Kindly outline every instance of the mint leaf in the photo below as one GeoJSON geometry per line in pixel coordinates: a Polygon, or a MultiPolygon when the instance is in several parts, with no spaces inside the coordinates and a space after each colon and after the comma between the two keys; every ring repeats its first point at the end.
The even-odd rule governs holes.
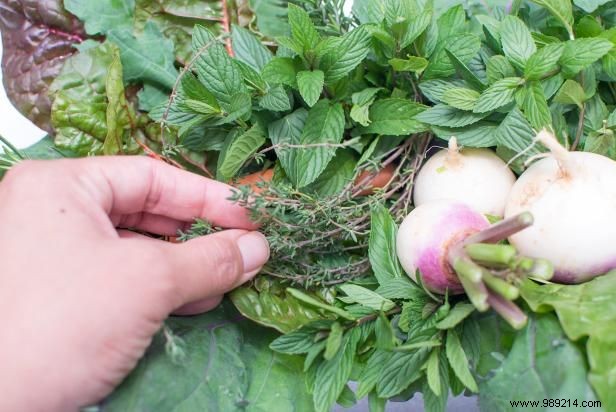
{"type": "Polygon", "coordinates": [[[320,41],[320,37],[310,17],[306,11],[300,7],[290,3],[288,5],[288,18],[293,38],[302,48],[304,53],[310,50],[314,50],[319,42],[320,41]]]}
{"type": "Polygon", "coordinates": [[[536,51],[536,47],[529,30],[525,24],[518,18],[513,16],[507,16],[503,21],[501,25],[501,38],[503,50],[505,54],[513,65],[519,69],[523,70],[529,57],[533,55],[536,51]]]}
{"type": "Polygon", "coordinates": [[[392,397],[400,393],[410,385],[421,377],[422,373],[421,368],[429,355],[429,351],[425,349],[420,349],[412,352],[392,352],[388,360],[381,365],[381,371],[376,386],[379,397],[386,398],[392,397]]]}
{"type": "Polygon", "coordinates": [[[381,205],[372,210],[368,254],[372,269],[377,280],[382,284],[391,279],[403,277],[403,273],[397,258],[396,249],[396,239],[397,227],[388,210],[381,205]]]}
{"type": "Polygon", "coordinates": [[[534,129],[539,130],[552,124],[550,111],[541,84],[538,82],[531,82],[526,85],[525,90],[526,88],[525,98],[523,102],[522,109],[526,117],[534,129]]]}
{"type": "Polygon", "coordinates": [[[516,108],[509,113],[499,126],[496,132],[496,137],[499,145],[502,145],[512,150],[516,153],[525,152],[527,156],[531,156],[540,152],[536,148],[530,148],[534,138],[535,134],[530,124],[519,110],[516,108]]]}
{"type": "Polygon", "coordinates": [[[391,299],[409,299],[414,296],[420,291],[419,287],[408,278],[406,277],[397,277],[388,279],[380,283],[380,285],[375,292],[384,297],[391,299]]]}
{"type": "Polygon", "coordinates": [[[363,126],[367,126],[370,124],[369,113],[369,109],[376,98],[377,93],[383,89],[381,88],[367,88],[352,95],[352,99],[353,107],[351,108],[350,115],[352,119],[363,126]]]}
{"type": "Polygon", "coordinates": [[[325,73],[325,83],[330,84],[341,79],[347,74],[358,66],[364,59],[370,50],[370,43],[371,37],[368,31],[363,27],[359,27],[347,33],[340,38],[336,39],[328,49],[319,66],[325,73]]]}
{"type": "Polygon", "coordinates": [[[438,104],[418,114],[415,118],[418,121],[432,125],[447,127],[463,127],[475,123],[489,115],[489,113],[477,113],[464,111],[442,104],[438,104]]]}
{"type": "Polygon", "coordinates": [[[269,348],[276,352],[286,354],[303,354],[309,352],[310,350],[315,344],[314,340],[315,334],[318,330],[310,325],[306,325],[297,330],[278,337],[269,345],[269,348]]]}
{"type": "Polygon", "coordinates": [[[612,130],[605,130],[592,132],[586,137],[584,145],[584,151],[596,153],[610,158],[616,161],[616,137],[612,130]]]}
{"type": "MultiPolygon", "coordinates": [[[[457,56],[447,49],[446,48],[446,52],[454,67],[457,74],[463,79],[472,87],[478,90],[483,91],[487,86],[482,79],[478,77],[479,70],[475,72],[472,70],[457,57],[457,56]]],[[[480,62],[480,68],[483,72],[483,62],[480,62]]],[[[475,58],[471,59],[470,64],[476,60],[477,55],[475,58]]],[[[481,77],[485,77],[485,75],[481,77]]]]}
{"type": "Polygon", "coordinates": [[[430,80],[419,83],[419,87],[423,95],[427,98],[434,103],[443,103],[442,98],[443,93],[447,90],[452,87],[465,87],[466,85],[463,80],[455,79],[433,79],[435,80],[430,80]]]}
{"type": "Polygon", "coordinates": [[[289,178],[298,189],[315,181],[325,169],[336,152],[336,145],[340,143],[343,137],[345,119],[342,106],[338,103],[332,104],[327,100],[320,100],[309,112],[299,143],[306,146],[299,149],[290,149],[296,151],[294,162],[291,170],[286,170],[289,178]]]}
{"type": "Polygon", "coordinates": [[[469,362],[455,330],[450,330],[447,332],[446,345],[446,354],[450,365],[456,376],[466,388],[473,392],[478,392],[479,390],[476,382],[469,369],[469,362]]]}
{"type": "Polygon", "coordinates": [[[424,58],[414,56],[410,56],[406,59],[395,58],[389,60],[389,63],[395,71],[402,72],[420,72],[424,70],[427,66],[429,61],[424,58]]]}
{"type": "Polygon", "coordinates": [[[583,10],[588,13],[592,13],[599,7],[609,2],[611,0],[574,0],[573,2],[575,5],[583,10]]]}
{"type": "Polygon", "coordinates": [[[339,350],[342,344],[343,334],[344,331],[339,322],[333,322],[332,326],[328,337],[327,337],[325,350],[323,354],[323,358],[327,361],[331,360],[336,354],[339,350]]]}
{"type": "Polygon", "coordinates": [[[465,88],[452,88],[445,91],[442,98],[443,102],[455,108],[462,110],[472,110],[476,102],[480,95],[477,91],[465,88]]]}
{"type": "Polygon", "coordinates": [[[394,302],[386,298],[371,290],[358,285],[350,284],[343,284],[338,287],[347,295],[343,300],[347,303],[356,303],[374,310],[377,311],[387,311],[391,309],[395,306],[394,302]]]}
{"type": "Polygon", "coordinates": [[[580,84],[573,80],[566,80],[561,87],[558,92],[554,97],[554,102],[565,104],[574,104],[581,108],[582,108],[583,104],[586,99],[585,92],[580,84]]]}
{"type": "Polygon", "coordinates": [[[76,16],[85,23],[86,32],[91,35],[102,34],[106,34],[112,30],[120,30],[125,29],[132,30],[135,5],[134,0],[102,0],[98,1],[78,0],[64,0],[64,8],[76,16]]]}
{"type": "Polygon", "coordinates": [[[313,396],[315,408],[317,412],[326,412],[330,410],[344,389],[350,376],[352,369],[359,337],[360,329],[354,327],[345,337],[338,352],[331,360],[321,363],[316,372],[315,387],[313,396]]]}
{"type": "Polygon", "coordinates": [[[226,108],[230,106],[232,96],[238,93],[246,93],[247,91],[242,79],[241,73],[238,67],[227,53],[224,47],[208,29],[198,24],[194,29],[192,42],[195,53],[201,53],[194,63],[200,80],[216,97],[222,106],[226,108]]]}
{"type": "Polygon", "coordinates": [[[574,20],[572,7],[571,0],[531,0],[535,3],[545,8],[561,22],[566,29],[572,39],[573,36],[573,26],[574,20]]]}
{"type": "Polygon", "coordinates": [[[247,64],[255,70],[260,72],[263,68],[273,57],[271,51],[263,45],[261,41],[254,36],[251,32],[241,27],[234,25],[232,31],[232,44],[236,59],[247,64]]]}
{"type": "Polygon", "coordinates": [[[249,65],[239,60],[234,60],[233,62],[237,67],[240,71],[244,82],[249,89],[256,91],[261,94],[265,92],[267,88],[267,84],[259,73],[249,65]]]}
{"type": "Polygon", "coordinates": [[[515,92],[523,81],[520,77],[510,77],[499,80],[494,83],[487,89],[483,92],[477,101],[473,111],[476,113],[485,113],[497,109],[506,105],[513,101],[515,92]]]}
{"type": "Polygon", "coordinates": [[[357,0],[353,2],[352,8],[352,12],[355,17],[357,17],[361,24],[377,23],[377,24],[382,22],[384,18],[385,14],[385,2],[377,0],[357,0]]]}
{"type": "Polygon", "coordinates": [[[458,325],[475,311],[475,307],[471,304],[462,302],[455,305],[452,310],[448,313],[446,317],[439,321],[436,325],[437,328],[442,330],[451,329],[458,325]]]}
{"type": "Polygon", "coordinates": [[[479,148],[484,147],[490,147],[495,146],[497,142],[495,133],[497,128],[497,124],[486,122],[479,122],[463,128],[449,128],[437,126],[432,126],[432,131],[440,138],[447,141],[454,136],[457,138],[458,144],[469,147],[475,147],[479,148]]]}
{"type": "Polygon", "coordinates": [[[269,83],[276,84],[284,84],[296,88],[297,86],[297,74],[298,70],[295,62],[292,58],[284,57],[275,57],[265,65],[262,73],[263,79],[269,83]]]}
{"type": "Polygon", "coordinates": [[[312,71],[302,71],[297,74],[297,82],[300,94],[309,107],[312,107],[318,101],[323,89],[324,81],[324,73],[320,70],[316,70],[312,71]]]}
{"type": "Polygon", "coordinates": [[[365,367],[360,374],[358,381],[358,387],[356,393],[357,398],[362,398],[369,394],[375,387],[378,381],[381,369],[381,368],[391,355],[391,352],[378,349],[376,349],[369,358],[365,367]]]}
{"type": "Polygon", "coordinates": [[[308,115],[308,111],[302,108],[269,125],[268,128],[268,135],[275,149],[276,154],[286,174],[289,175],[294,175],[295,159],[298,151],[283,146],[290,145],[299,145],[306,120],[308,115]]]}
{"type": "Polygon", "coordinates": [[[438,19],[437,22],[439,34],[439,39],[444,40],[463,31],[466,21],[466,14],[462,5],[460,4],[447,9],[438,19]]]}
{"type": "Polygon", "coordinates": [[[425,106],[409,100],[393,98],[389,98],[376,101],[370,108],[370,125],[360,129],[362,134],[367,134],[372,133],[377,134],[398,136],[421,132],[427,128],[413,117],[423,111],[425,106]]]}
{"type": "Polygon", "coordinates": [[[527,80],[540,80],[551,73],[555,73],[558,69],[558,62],[564,50],[564,43],[554,43],[552,44],[548,44],[531,55],[526,64],[524,70],[524,75],[527,80]]]}
{"type": "Polygon", "coordinates": [[[286,111],[290,110],[292,107],[286,89],[281,85],[278,84],[273,86],[269,86],[267,91],[259,100],[259,106],[265,109],[277,112],[286,111]]]}
{"type": "Polygon", "coordinates": [[[489,83],[492,84],[497,81],[509,77],[515,77],[516,75],[515,70],[506,57],[498,55],[496,55],[489,58],[486,67],[486,72],[489,83]]]}
{"type": "Polygon", "coordinates": [[[417,15],[412,16],[408,21],[404,32],[400,40],[400,48],[403,49],[411,45],[414,41],[418,39],[420,35],[424,32],[429,25],[432,20],[433,11],[428,7],[427,7],[417,15]]]}
{"type": "Polygon", "coordinates": [[[441,78],[450,76],[455,73],[455,67],[451,61],[447,54],[447,50],[454,54],[462,63],[468,63],[478,52],[481,46],[480,38],[472,34],[459,34],[461,35],[450,37],[446,40],[440,41],[433,55],[430,59],[430,63],[424,73],[423,78],[427,80],[435,78],[441,78]]]}
{"type": "Polygon", "coordinates": [[[306,192],[314,192],[323,197],[336,195],[351,182],[355,174],[357,162],[352,153],[352,149],[339,149],[334,157],[316,181],[306,187],[306,192]]]}
{"type": "Polygon", "coordinates": [[[220,156],[217,171],[217,178],[222,181],[228,181],[236,175],[244,164],[265,142],[265,136],[263,128],[257,123],[248,130],[240,134],[231,133],[220,156]]]}
{"type": "Polygon", "coordinates": [[[570,77],[576,74],[586,67],[598,60],[611,50],[615,46],[612,42],[606,39],[598,38],[579,38],[581,39],[570,40],[565,43],[564,49],[559,61],[564,75],[570,77]]]}

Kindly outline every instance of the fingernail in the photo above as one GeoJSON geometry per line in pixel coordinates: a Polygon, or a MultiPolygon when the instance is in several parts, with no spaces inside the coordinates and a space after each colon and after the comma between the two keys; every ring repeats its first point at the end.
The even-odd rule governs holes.
{"type": "Polygon", "coordinates": [[[244,268],[244,273],[252,272],[262,267],[267,262],[270,254],[268,241],[266,240],[265,236],[258,232],[250,232],[240,237],[237,242],[239,248],[242,256],[244,268]]]}

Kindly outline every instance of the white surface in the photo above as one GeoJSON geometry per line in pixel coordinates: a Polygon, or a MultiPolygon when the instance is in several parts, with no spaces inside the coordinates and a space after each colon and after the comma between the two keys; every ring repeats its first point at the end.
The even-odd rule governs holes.
{"type": "MultiPolygon", "coordinates": [[[[11,104],[6,95],[2,81],[2,73],[0,71],[0,134],[20,149],[26,147],[36,142],[46,135],[46,132],[37,127],[19,113],[15,107],[11,104]]],[[[0,38],[0,59],[2,55],[2,44],[0,38]]]]}

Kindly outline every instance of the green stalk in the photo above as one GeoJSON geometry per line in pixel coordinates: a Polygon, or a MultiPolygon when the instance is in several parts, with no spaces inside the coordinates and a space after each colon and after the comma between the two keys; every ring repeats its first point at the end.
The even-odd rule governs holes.
{"type": "Polygon", "coordinates": [[[461,282],[466,294],[471,302],[477,309],[478,311],[483,312],[487,311],[489,309],[488,298],[488,291],[482,280],[476,281],[468,277],[469,273],[464,270],[457,273],[460,281],[461,282]]]}
{"type": "Polygon", "coordinates": [[[524,212],[520,214],[504,220],[466,238],[463,242],[464,246],[476,243],[496,243],[503,240],[520,231],[532,225],[534,220],[532,214],[529,212],[524,212]]]}
{"type": "Polygon", "coordinates": [[[465,246],[465,251],[473,260],[488,264],[505,265],[509,264],[513,260],[517,253],[516,249],[512,246],[508,245],[504,245],[480,243],[475,243],[473,244],[469,244],[465,246]]]}
{"type": "Polygon", "coordinates": [[[483,272],[483,280],[486,285],[492,292],[496,293],[501,296],[505,299],[511,301],[516,300],[519,296],[519,289],[504,280],[493,275],[489,271],[485,270],[483,272]]]}
{"type": "Polygon", "coordinates": [[[494,293],[489,293],[487,301],[492,308],[498,313],[516,330],[522,329],[526,324],[528,319],[526,315],[513,303],[494,293]]]}
{"type": "Polygon", "coordinates": [[[535,259],[534,264],[527,274],[530,277],[542,280],[549,280],[553,277],[554,273],[554,268],[553,264],[549,261],[545,259],[535,259]]]}

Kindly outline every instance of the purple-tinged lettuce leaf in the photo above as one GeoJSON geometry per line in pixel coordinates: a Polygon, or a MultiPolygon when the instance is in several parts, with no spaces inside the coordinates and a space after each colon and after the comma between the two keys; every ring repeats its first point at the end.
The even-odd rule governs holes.
{"type": "MultiPolygon", "coordinates": [[[[114,58],[118,52],[117,47],[108,42],[88,49],[68,59],[57,78],[53,82],[49,90],[53,98],[52,123],[56,133],[56,145],[62,149],[68,149],[83,155],[102,153],[104,141],[118,140],[132,124],[133,111],[125,100],[119,59],[114,65],[114,58]]],[[[107,152],[133,152],[137,150],[136,146],[125,143],[122,148],[108,143],[107,152]]]]}
{"type": "Polygon", "coordinates": [[[81,42],[85,34],[81,23],[63,9],[62,0],[0,0],[0,29],[4,48],[2,64],[4,86],[10,99],[18,110],[43,129],[51,131],[50,115],[51,111],[51,101],[47,93],[49,85],[58,74],[67,58],[76,53],[73,44],[81,42]]]}

